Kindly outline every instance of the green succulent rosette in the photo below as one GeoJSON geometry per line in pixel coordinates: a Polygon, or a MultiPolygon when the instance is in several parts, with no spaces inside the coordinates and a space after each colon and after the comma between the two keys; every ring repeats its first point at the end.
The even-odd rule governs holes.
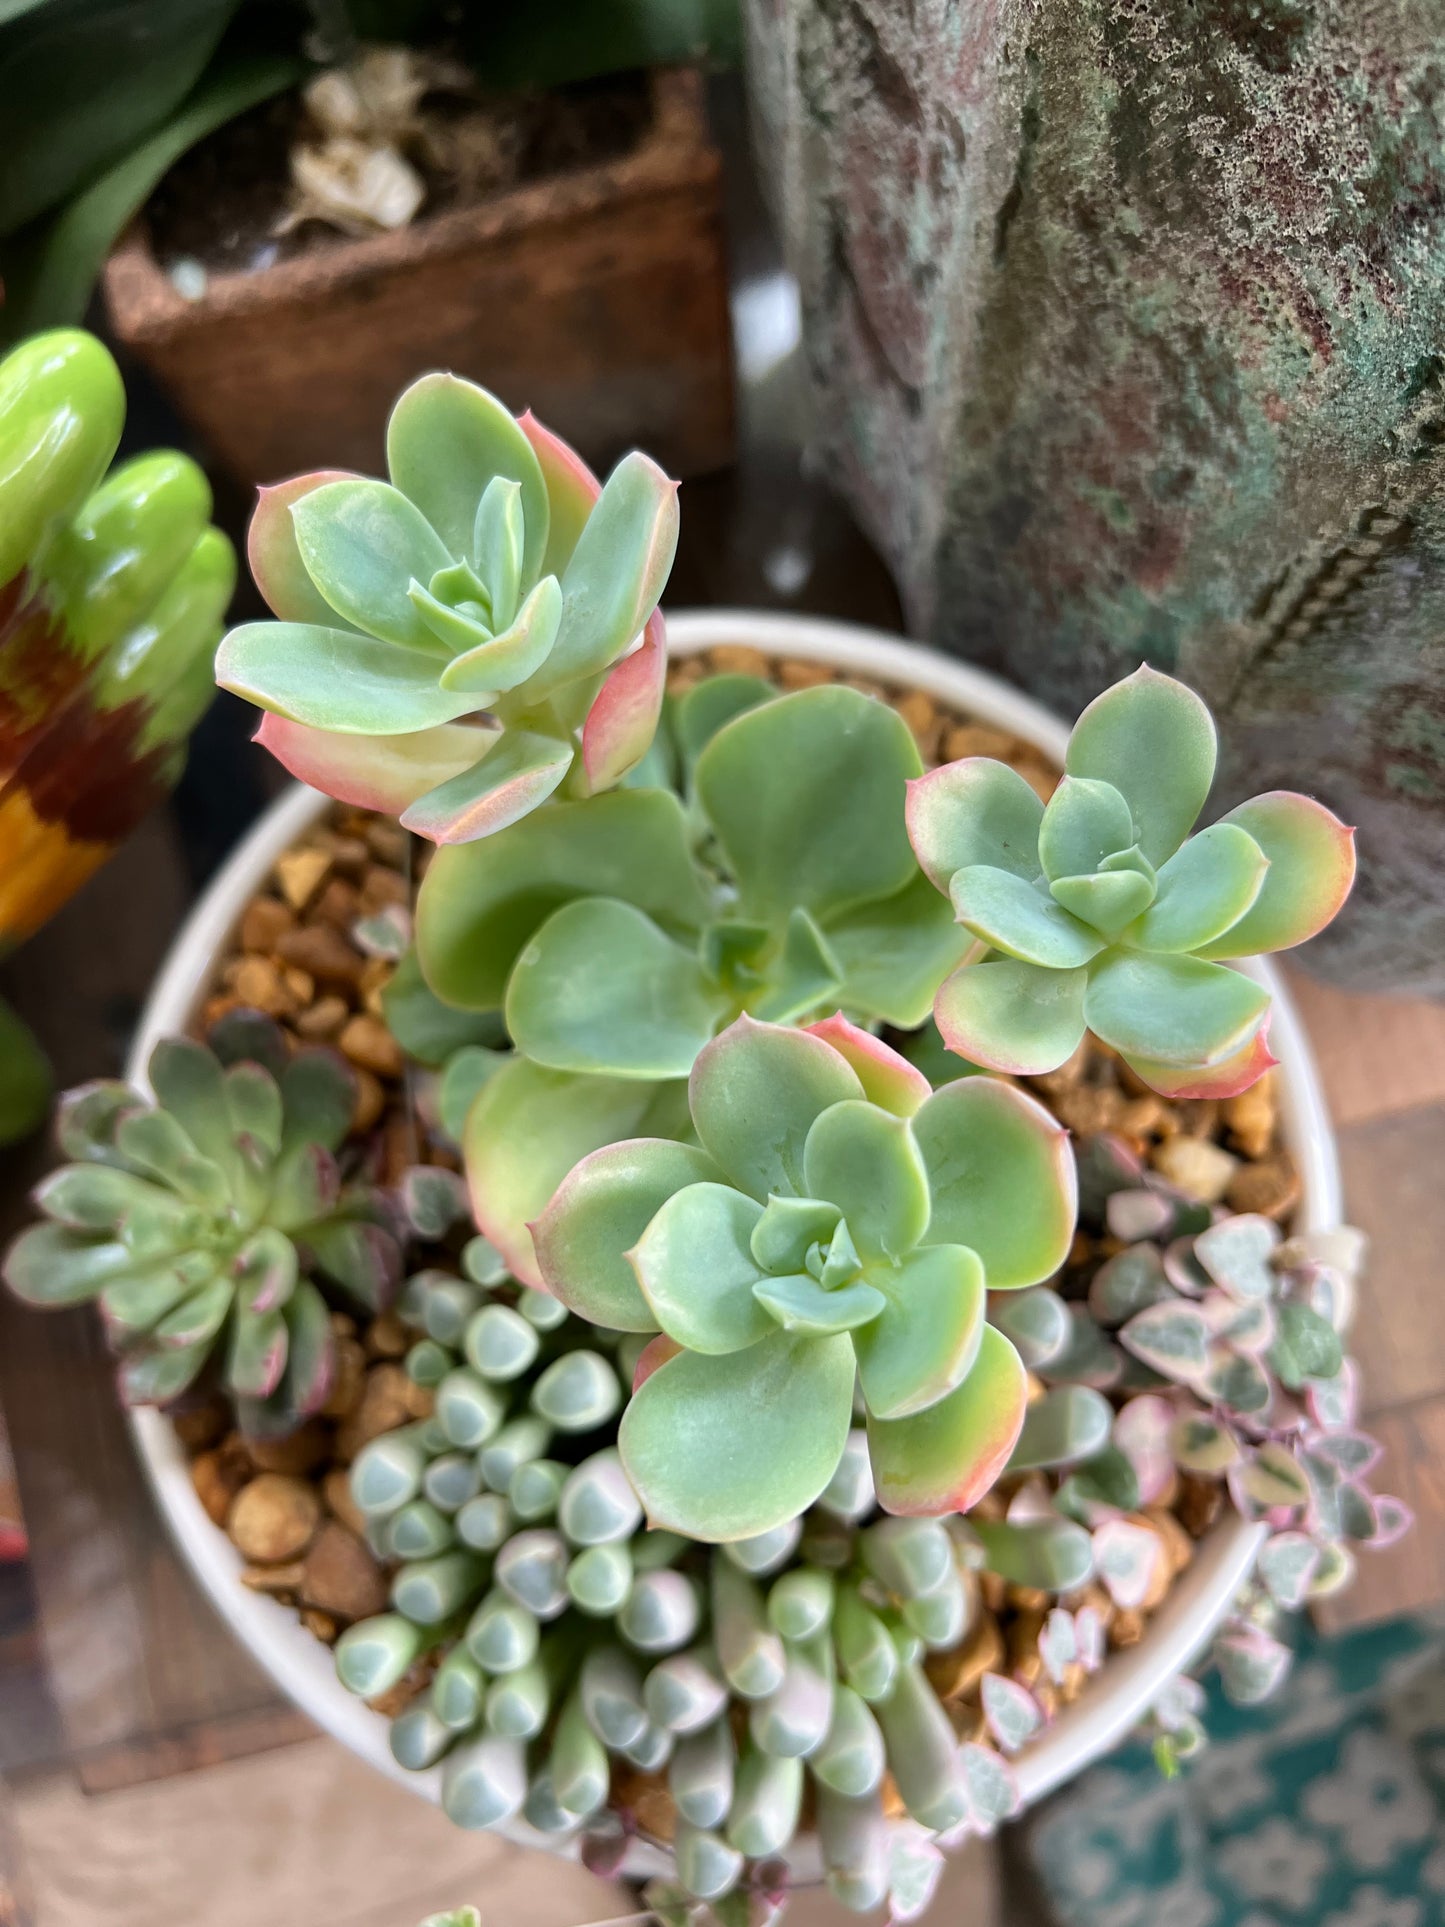
{"type": "Polygon", "coordinates": [[[1032,1098],[987,1078],[964,1078],[937,1091],[895,1052],[841,1018],[803,1031],[742,1018],[700,1052],[689,1085],[694,1143],[637,1138],[592,1152],[566,1178],[533,1230],[545,1284],[580,1316],[613,1329],[660,1332],[643,1357],[618,1438],[623,1462],[654,1523],[714,1543],[772,1530],[810,1505],[833,1477],[848,1439],[856,1383],[862,1395],[879,1503],[897,1513],[965,1511],[1007,1464],[1025,1418],[1025,1373],[1014,1346],[986,1321],[986,1292],[1035,1285],[1061,1265],[1075,1227],[1075,1186],[1066,1133],[1032,1098]]]}
{"type": "Polygon", "coordinates": [[[602,487],[572,449],[526,414],[518,420],[486,390],[439,372],[415,382],[396,403],[387,428],[389,482],[323,470],[263,491],[250,531],[249,558],[255,579],[279,621],[245,624],[225,637],[216,659],[216,681],[268,711],[257,737],[292,773],[344,802],[397,815],[406,827],[444,845],[485,837],[524,816],[564,785],[580,796],[610,788],[648,751],[663,695],[665,648],[658,602],[677,546],[676,484],[640,452],[625,456],[602,487]]]}
{"type": "Polygon", "coordinates": [[[127,1404],[170,1403],[213,1367],[236,1402],[243,1427],[254,1434],[284,1433],[326,1402],[336,1360],[327,1296],[371,1314],[386,1307],[400,1282],[401,1256],[393,1218],[375,1193],[344,1182],[337,1157],[355,1107],[355,1082],[343,1060],[325,1049],[289,1053],[279,1028],[254,1014],[237,1012],[214,1028],[212,1046],[177,1037],[158,1042],[148,1064],[150,1099],[123,1082],[101,1081],[72,1090],[61,1102],[57,1127],[61,1148],[72,1160],[43,1179],[33,1199],[45,1220],[22,1233],[5,1256],[4,1280],[20,1299],[44,1307],[97,1303],[120,1364],[120,1390],[127,1404]]]}
{"type": "Polygon", "coordinates": [[[1080,717],[1070,738],[1063,779],[1047,807],[1018,773],[991,759],[969,758],[938,769],[911,786],[907,824],[919,861],[983,951],[942,984],[934,1012],[949,1048],[987,1068],[1026,1075],[1056,1070],[1091,1030],[1155,1090],[1172,1097],[1223,1097],[1249,1087],[1274,1061],[1267,1046],[1269,991],[1228,962],[1298,945],[1317,933],[1341,908],[1354,877],[1353,833],[1310,797],[1279,791],[1256,797],[1198,833],[1190,833],[1212,787],[1217,737],[1207,706],[1183,684],[1145,667],[1095,700],[1080,717]]]}
{"type": "Polygon", "coordinates": [[[743,1010],[770,1023],[797,1023],[841,1008],[860,1022],[912,1027],[926,1018],[938,983],[962,955],[967,942],[918,867],[903,824],[907,784],[923,770],[914,738],[895,710],[841,685],[780,696],[756,679],[727,677],[701,683],[676,705],[668,731],[684,793],[644,786],[548,807],[484,841],[438,852],[419,892],[416,960],[431,991],[454,1011],[502,1015],[518,1055],[489,1077],[465,1125],[465,1151],[478,1221],[520,1278],[539,1281],[528,1225],[581,1156],[617,1139],[687,1130],[686,1079],[701,1047],[743,1010]]]}

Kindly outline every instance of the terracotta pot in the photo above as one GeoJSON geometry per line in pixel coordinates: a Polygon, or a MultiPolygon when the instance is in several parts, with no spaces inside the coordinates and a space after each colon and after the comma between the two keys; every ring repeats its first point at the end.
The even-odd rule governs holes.
{"type": "MultiPolygon", "coordinates": [[[[255,1659],[316,1723],[378,1769],[432,1801],[440,1798],[440,1771],[408,1773],[390,1757],[387,1722],[340,1686],[329,1650],[302,1627],[294,1612],[238,1583],[243,1562],[229,1539],[209,1520],[194,1492],[185,1455],[168,1420],[152,1409],[130,1415],[137,1446],[167,1523],[198,1582],[255,1659]]],[[[1227,1511],[1209,1533],[1134,1647],[1110,1656],[1101,1671],[1014,1763],[1025,1802],[1039,1800],[1118,1744],[1140,1721],[1166,1682],[1189,1663],[1219,1626],[1252,1566],[1263,1531],[1227,1511]]],[[[849,624],[766,613],[712,612],[668,616],[669,648],[679,658],[728,642],[748,644],[774,656],[812,659],[888,684],[921,690],[971,717],[1033,743],[1050,759],[1061,764],[1069,729],[1041,707],[990,676],[912,644],[849,624]]],[[[140,1085],[153,1043],[193,1023],[247,901],[264,882],[278,857],[329,807],[329,800],[298,784],[272,806],[220,872],[182,930],[143,1014],[127,1072],[140,1085]]],[[[1280,1061],[1281,1128],[1303,1178],[1300,1229],[1325,1229],[1341,1223],[1342,1201],[1335,1143],[1305,1036],[1280,977],[1266,962],[1245,966],[1275,997],[1270,1039],[1280,1061]]],[[[789,1852],[794,1878],[802,1885],[822,1878],[816,1842],[805,1836],[789,1852]]],[[[558,1844],[517,1823],[505,1830],[514,1839],[555,1852],[558,1844]]],[[[627,1871],[645,1873],[661,1862],[653,1850],[639,1845],[627,1871]]]]}
{"type": "Polygon", "coordinates": [[[151,371],[223,466],[246,486],[323,466],[382,472],[384,423],[397,393],[428,368],[448,368],[490,387],[515,410],[529,407],[591,459],[605,463],[633,444],[645,446],[675,474],[699,473],[732,459],[733,393],[719,157],[707,134],[701,76],[690,70],[651,75],[652,123],[636,148],[621,158],[541,180],[393,233],[327,245],[260,271],[212,274],[200,300],[183,298],[156,259],[143,218],[127,233],[106,266],[102,289],[118,342],[151,371]]]}

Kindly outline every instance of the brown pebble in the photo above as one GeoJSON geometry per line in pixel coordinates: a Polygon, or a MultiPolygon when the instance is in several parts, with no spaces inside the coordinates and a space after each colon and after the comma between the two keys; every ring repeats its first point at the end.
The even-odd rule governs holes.
{"type": "Polygon", "coordinates": [[[1029,784],[1043,802],[1050,800],[1059,782],[1059,772],[1042,759],[1026,753],[1019,753],[1010,758],[1011,765],[1029,784]]]}
{"type": "Polygon", "coordinates": [[[245,1448],[248,1457],[258,1470],[296,1476],[307,1474],[326,1461],[330,1448],[331,1436],[329,1427],[319,1419],[313,1417],[287,1435],[275,1439],[246,1441],[245,1448]]]}
{"type": "Polygon", "coordinates": [[[394,1719],[409,1706],[431,1682],[437,1662],[433,1654],[420,1657],[393,1687],[365,1702],[372,1710],[389,1719],[394,1719]]]}
{"type": "Polygon", "coordinates": [[[1121,1609],[1116,1614],[1108,1633],[1109,1644],[1116,1649],[1131,1647],[1139,1642],[1145,1629],[1145,1619],[1142,1612],[1132,1609],[1121,1609]]]}
{"type": "Polygon", "coordinates": [[[243,955],[228,966],[223,974],[223,981],[241,1003],[273,1017],[289,1016],[299,1008],[299,1001],[286,985],[278,965],[266,956],[243,955]]]}
{"type": "Polygon", "coordinates": [[[1169,1105],[1155,1093],[1150,1095],[1125,1101],[1118,1115],[1117,1128],[1123,1134],[1137,1141],[1158,1137],[1174,1135],[1178,1127],[1176,1118],[1169,1105]]]}
{"type": "Polygon", "coordinates": [[[328,881],[317,899],[311,915],[315,920],[326,923],[346,933],[357,918],[359,905],[359,893],[356,885],[339,876],[333,876],[328,881]]]}
{"type": "Polygon", "coordinates": [[[363,837],[332,833],[327,836],[326,841],[334,868],[345,877],[356,879],[363,874],[370,859],[370,851],[363,837]]]}
{"type": "Polygon", "coordinates": [[[204,1510],[215,1525],[224,1529],[234,1500],[250,1478],[249,1468],[238,1466],[233,1457],[218,1449],[202,1451],[189,1466],[192,1483],[204,1510]]]}
{"type": "MultiPolygon", "coordinates": [[[[973,1693],[985,1672],[1001,1670],[1005,1660],[1005,1645],[998,1621],[993,1615],[996,1608],[980,1615],[969,1635],[958,1647],[948,1652],[927,1654],[924,1663],[926,1673],[939,1697],[947,1702],[973,1693]]],[[[989,1574],[981,1576],[986,1594],[989,1574]]]]}
{"type": "Polygon", "coordinates": [[[407,904],[410,893],[405,877],[397,871],[373,863],[366,872],[360,887],[357,908],[361,916],[372,916],[385,909],[407,904]]]}
{"type": "Polygon", "coordinates": [[[311,1608],[301,1610],[300,1617],[301,1624],[319,1640],[328,1645],[334,1643],[339,1633],[340,1628],[334,1616],[311,1608]]]}
{"type": "Polygon", "coordinates": [[[1090,1064],[1090,1050],[1087,1038],[1057,1070],[1037,1076],[1030,1080],[1033,1086],[1050,1096],[1075,1087],[1083,1081],[1090,1064]]]}
{"type": "Polygon", "coordinates": [[[953,761],[969,757],[985,757],[1008,761],[1020,750],[1020,743],[1007,732],[990,726],[974,723],[959,723],[950,728],[946,734],[944,749],[947,760],[953,761]]]}
{"type": "Polygon", "coordinates": [[[277,953],[283,961],[305,970],[322,986],[333,988],[352,988],[359,982],[364,960],[342,934],[327,924],[311,924],[286,933],[278,943],[277,953]]]}
{"type": "Polygon", "coordinates": [[[893,705],[910,729],[925,760],[935,760],[942,724],[934,698],[921,691],[910,691],[898,697],[893,705]]]}
{"type": "Polygon", "coordinates": [[[416,1383],[408,1378],[407,1402],[409,1415],[414,1420],[422,1420],[430,1418],[434,1415],[436,1404],[436,1389],[416,1383]]]}
{"type": "Polygon", "coordinates": [[[349,1622],[383,1611],[388,1602],[389,1589],[386,1575],[363,1542],[335,1520],[327,1520],[321,1527],[305,1559],[300,1591],[302,1604],[349,1622]]]}
{"type": "Polygon", "coordinates": [[[295,1020],[295,1027],[299,1034],[309,1042],[332,1041],[339,1035],[350,1014],[349,1006],[340,996],[330,992],[299,1013],[295,1020]]]}
{"type": "Polygon", "coordinates": [[[204,1033],[232,1011],[243,1008],[242,1001],[234,995],[218,995],[208,998],[202,1008],[200,1028],[204,1033]]]}
{"type": "Polygon", "coordinates": [[[1259,1214],[1278,1220],[1286,1219],[1300,1199],[1302,1187],[1297,1169],[1289,1155],[1282,1154],[1259,1162],[1240,1166],[1231,1179],[1225,1194],[1225,1200],[1231,1210],[1244,1214],[1259,1214]]]}
{"type": "Polygon", "coordinates": [[[1188,1099],[1179,1101],[1175,1107],[1183,1134],[1195,1138],[1212,1139],[1216,1136],[1220,1120],[1218,1102],[1213,1099],[1188,1099]]]}
{"type": "Polygon", "coordinates": [[[215,1398],[172,1413],[171,1420],[179,1441],[193,1454],[217,1443],[225,1434],[231,1422],[231,1416],[223,1399],[215,1398]]]}
{"type": "Polygon", "coordinates": [[[356,1068],[357,1094],[350,1127],[352,1134],[361,1134],[371,1130],[381,1117],[386,1105],[386,1092],[379,1079],[369,1070],[356,1068]]]}
{"type": "Polygon", "coordinates": [[[1153,1167],[1182,1193],[1200,1203],[1214,1204],[1224,1197],[1238,1167],[1238,1160],[1219,1146],[1199,1138],[1181,1135],[1167,1140],[1159,1145],[1153,1156],[1153,1167]]]}
{"type": "Polygon", "coordinates": [[[274,1595],[296,1594],[301,1583],[303,1568],[300,1559],[283,1564],[267,1566],[261,1565],[247,1566],[240,1575],[240,1582],[252,1590],[274,1595]]]}
{"type": "Polygon", "coordinates": [[[796,690],[830,684],[834,679],[834,672],[826,663],[796,659],[787,659],[776,666],[776,680],[785,690],[796,690]]]}
{"type": "Polygon", "coordinates": [[[361,1399],[356,1409],[336,1430],[335,1457],[339,1463],[349,1464],[369,1440],[408,1422],[411,1417],[409,1398],[410,1379],[404,1369],[396,1363],[382,1361],[368,1371],[361,1399]]]}
{"type": "Polygon", "coordinates": [[[313,846],[304,846],[287,851],[276,863],[276,875],[286,902],[296,913],[303,910],[331,872],[331,858],[327,852],[313,846]]]}
{"type": "Polygon", "coordinates": [[[1222,1118],[1233,1144],[1245,1158],[1259,1161],[1266,1157],[1273,1143],[1278,1119],[1278,1087],[1276,1073],[1270,1070],[1247,1090],[1223,1101],[1222,1118]]]}
{"type": "Polygon", "coordinates": [[[1007,1605],[1022,1614],[1043,1613],[1051,1602],[1051,1596],[1043,1589],[1010,1584],[1007,1595],[1007,1605]]]}
{"type": "Polygon", "coordinates": [[[1168,1571],[1171,1578],[1178,1575],[1192,1560],[1194,1553],[1194,1542],[1170,1507],[1160,1504],[1145,1507],[1141,1516],[1142,1521],[1148,1523],[1161,1538],[1164,1544],[1168,1571]]]}
{"type": "Polygon", "coordinates": [[[396,1040],[381,1020],[369,1014],[360,1014],[351,1018],[342,1030],[339,1040],[339,1048],[353,1063],[380,1076],[394,1079],[401,1075],[405,1065],[404,1055],[396,1040]]]}
{"type": "Polygon", "coordinates": [[[394,972],[395,965],[387,958],[371,957],[366,960],[358,984],[358,992],[363,1006],[376,1020],[383,1020],[385,1012],[383,993],[394,972]]]}
{"type": "Polygon", "coordinates": [[[405,1356],[413,1341],[413,1334],[392,1309],[379,1314],[369,1323],[362,1337],[367,1356],[372,1359],[399,1359],[405,1356]]]}
{"type": "Polygon", "coordinates": [[[1081,1662],[1073,1662],[1065,1668],[1063,1677],[1057,1688],[1059,1699],[1065,1705],[1071,1704],[1078,1698],[1086,1683],[1088,1676],[1081,1662]]]}
{"type": "Polygon", "coordinates": [[[993,1744],[987,1728],[987,1721],[981,1706],[975,1703],[955,1700],[947,1703],[945,1708],[956,1736],[962,1743],[993,1744]]]}
{"type": "Polygon", "coordinates": [[[369,850],[379,863],[399,869],[405,865],[409,846],[408,834],[397,824],[382,817],[375,817],[368,820],[363,834],[369,850]]]}
{"type": "Polygon", "coordinates": [[[351,1492],[349,1474],[340,1467],[332,1467],[325,1476],[322,1488],[323,1498],[328,1509],[338,1520],[358,1537],[364,1539],[367,1523],[366,1516],[356,1504],[351,1492]]]}
{"type": "Polygon", "coordinates": [[[238,1492],[227,1521],[227,1533],[249,1563],[271,1565],[296,1559],[310,1543],[321,1517],[321,1502],[315,1488],[301,1479],[274,1473],[263,1473],[238,1492]]]}
{"type": "Polygon", "coordinates": [[[1196,1540],[1203,1536],[1214,1523],[1222,1509],[1224,1497],[1223,1488],[1219,1482],[1187,1473],[1182,1475],[1180,1495],[1177,1510],[1180,1521],[1188,1533],[1196,1540]]]}
{"type": "Polygon", "coordinates": [[[332,1419],[343,1419],[351,1414],[359,1403],[363,1392],[366,1372],[366,1359],[361,1345],[352,1337],[339,1337],[335,1345],[336,1369],[332,1390],[322,1409],[323,1416],[332,1419]]]}
{"type": "Polygon", "coordinates": [[[1087,1136],[1116,1128],[1120,1123],[1127,1104],[1121,1092],[1113,1086],[1081,1084],[1058,1092],[1052,1097],[1052,1107],[1061,1122],[1078,1135],[1087,1136]]]}
{"type": "Polygon", "coordinates": [[[293,910],[278,898],[267,894],[252,898],[242,916],[239,935],[242,948],[247,951],[266,954],[273,951],[281,936],[294,927],[295,918],[293,910]]]}
{"type": "Polygon", "coordinates": [[[767,678],[771,672],[771,664],[765,653],[754,646],[742,644],[717,644],[710,650],[711,667],[714,673],[745,675],[767,678]]]}
{"type": "Polygon", "coordinates": [[[900,1820],[906,1816],[907,1809],[892,1773],[886,1771],[881,1785],[880,1794],[884,1817],[890,1820],[900,1820]]]}
{"type": "Polygon", "coordinates": [[[614,1766],[609,1804],[613,1809],[630,1814],[642,1834],[664,1843],[671,1843],[676,1835],[678,1815],[677,1807],[663,1775],[652,1773],[645,1773],[618,1761],[614,1766]]]}
{"type": "Polygon", "coordinates": [[[983,1604],[989,1612],[997,1614],[1003,1611],[1006,1603],[1007,1585],[1000,1575],[990,1572],[982,1572],[980,1576],[980,1588],[983,1604]]]}
{"type": "Polygon", "coordinates": [[[1019,1609],[1007,1623],[1006,1640],[1008,1663],[1013,1675],[1023,1684],[1032,1688],[1041,1677],[1044,1670],[1039,1644],[1046,1614],[1042,1608],[1019,1609]]]}

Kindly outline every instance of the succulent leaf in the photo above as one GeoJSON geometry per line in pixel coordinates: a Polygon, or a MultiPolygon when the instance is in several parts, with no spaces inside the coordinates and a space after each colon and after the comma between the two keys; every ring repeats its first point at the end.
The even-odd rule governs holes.
{"type": "Polygon", "coordinates": [[[1215,769],[1216,737],[1212,719],[1203,701],[1184,685],[1145,666],[1094,700],[1082,713],[1072,732],[1065,766],[1068,775],[1107,782],[1121,792],[1130,808],[1144,853],[1157,868],[1173,854],[1190,831],[1208,795],[1215,769]]]}
{"type": "Polygon", "coordinates": [[[972,1369],[955,1390],[922,1412],[897,1420],[868,1419],[870,1453],[880,1502],[892,1513],[929,1514],[968,1510],[1000,1475],[1016,1443],[1026,1407],[1026,1379],[1017,1354],[1002,1335],[985,1325],[972,1369]]]}
{"type": "Polygon", "coordinates": [[[1005,957],[962,966],[942,982],[933,1011],[946,1047],[971,1062],[987,1062],[991,1068],[1013,1075],[1039,1075],[1058,1069],[1076,1051],[1086,1032],[1084,1002],[1088,979],[1086,969],[1058,970],[1005,957]]]}
{"type": "Polygon", "coordinates": [[[979,864],[1008,871],[1028,882],[1038,877],[1040,867],[1038,853],[1044,805],[1028,782],[1008,765],[977,756],[946,765],[909,782],[906,810],[907,831],[920,864],[935,888],[946,893],[955,872],[979,864]]]}

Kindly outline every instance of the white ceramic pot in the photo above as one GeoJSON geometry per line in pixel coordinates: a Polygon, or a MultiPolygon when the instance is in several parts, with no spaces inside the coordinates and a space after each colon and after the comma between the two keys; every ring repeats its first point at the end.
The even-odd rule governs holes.
{"type": "MultiPolygon", "coordinates": [[[[439,1772],[409,1773],[395,1765],[387,1745],[387,1723],[339,1685],[329,1651],[302,1628],[292,1611],[238,1583],[242,1563],[230,1540],[211,1523],[194,1493],[185,1456],[168,1421],[151,1409],[131,1415],[137,1447],[168,1525],[194,1575],[224,1620],[271,1677],[317,1724],[383,1773],[434,1800],[439,1797],[439,1772]]],[[[1119,1743],[1142,1718],[1164,1684],[1200,1651],[1223,1618],[1254,1560],[1260,1530],[1228,1514],[1213,1528],[1135,1648],[1111,1657],[1082,1693],[1021,1756],[1016,1766],[1025,1801],[1039,1800],[1119,1743]]],[[[1061,763],[1069,729],[1043,708],[989,675],[885,634],[834,621],[735,611],[669,615],[668,636],[671,652],[682,657],[722,643],[747,643],[773,655],[812,659],[891,685],[921,690],[981,721],[1025,739],[1061,763]]],[[[327,806],[327,799],[299,785],[276,801],[230,858],[188,919],[147,1004],[134,1043],[127,1074],[139,1084],[153,1043],[190,1025],[211,985],[216,958],[233,934],[245,904],[266,880],[276,860],[327,806]]],[[[1282,1129],[1303,1176],[1302,1229],[1328,1229],[1341,1223],[1342,1206],[1336,1149],[1309,1048],[1288,995],[1269,964],[1249,966],[1275,995],[1270,1041],[1281,1063],[1282,1129]]],[[[804,1840],[796,1853],[795,1878],[818,1878],[816,1847],[804,1840]]],[[[627,1870],[644,1875],[662,1862],[645,1849],[627,1870]]],[[[518,1826],[512,1837],[551,1849],[554,1843],[518,1826]]]]}

